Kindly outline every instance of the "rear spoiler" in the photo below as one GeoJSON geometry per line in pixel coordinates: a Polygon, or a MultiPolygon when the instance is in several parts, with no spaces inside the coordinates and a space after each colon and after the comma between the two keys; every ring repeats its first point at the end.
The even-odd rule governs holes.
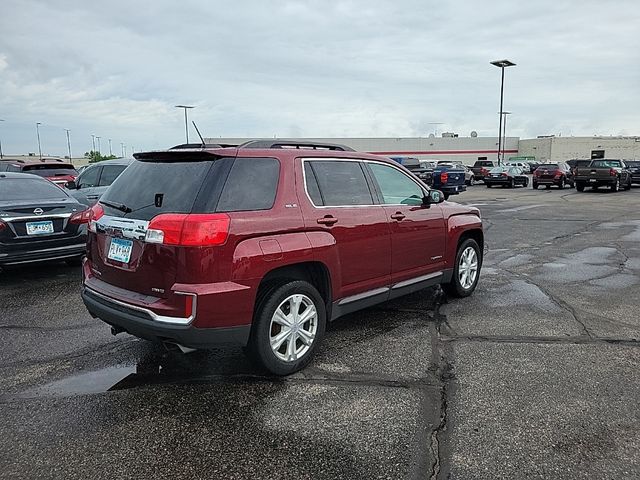
{"type": "MultiPolygon", "coordinates": [[[[185,149],[181,150],[175,149],[177,150],[170,150],[154,151],[134,153],[133,155],[136,160],[143,161],[179,162],[188,162],[214,160],[223,156],[206,150],[185,149]]],[[[228,156],[235,156],[235,150],[232,150],[228,156]]]]}

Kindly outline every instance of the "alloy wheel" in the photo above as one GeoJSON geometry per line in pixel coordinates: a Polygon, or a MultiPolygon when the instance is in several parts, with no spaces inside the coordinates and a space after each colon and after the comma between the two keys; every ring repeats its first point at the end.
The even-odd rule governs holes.
{"type": "Polygon", "coordinates": [[[273,354],[279,359],[286,362],[294,362],[306,354],[312,346],[315,339],[318,327],[318,313],[312,300],[304,294],[294,294],[286,298],[276,309],[270,322],[269,337],[270,344],[273,354]]]}
{"type": "Polygon", "coordinates": [[[474,283],[476,279],[478,271],[478,256],[476,250],[469,245],[461,254],[458,267],[458,277],[461,287],[468,290],[474,283]]]}

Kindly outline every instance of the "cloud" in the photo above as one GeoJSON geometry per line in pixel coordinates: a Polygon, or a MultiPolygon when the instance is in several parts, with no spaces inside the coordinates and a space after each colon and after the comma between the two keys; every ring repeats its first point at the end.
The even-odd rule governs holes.
{"type": "Polygon", "coordinates": [[[630,133],[640,134],[640,68],[635,61],[640,41],[635,29],[640,17],[633,1],[619,1],[614,8],[597,1],[483,2],[461,0],[455,3],[411,0],[388,2],[296,0],[235,2],[195,0],[92,3],[68,0],[4,0],[0,26],[4,38],[0,46],[0,115],[4,150],[18,153],[34,149],[33,125],[40,120],[50,154],[65,152],[64,128],[70,128],[78,151],[90,149],[92,133],[140,148],[163,148],[183,141],[183,115],[174,105],[187,102],[198,107],[190,112],[205,136],[425,136],[433,130],[429,122],[444,122],[437,128],[467,135],[473,129],[484,135],[496,135],[499,103],[499,71],[488,62],[505,56],[519,64],[505,71],[505,108],[511,112],[508,134],[525,137],[553,133],[580,135],[630,133]]]}

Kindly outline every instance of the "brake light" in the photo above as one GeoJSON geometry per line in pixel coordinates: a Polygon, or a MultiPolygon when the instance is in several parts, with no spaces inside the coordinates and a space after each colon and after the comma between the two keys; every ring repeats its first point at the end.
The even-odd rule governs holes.
{"type": "Polygon", "coordinates": [[[228,214],[160,214],[150,221],[145,238],[145,242],[169,245],[192,246],[206,246],[221,245],[226,242],[229,230],[230,220],[228,214]]]}
{"type": "Polygon", "coordinates": [[[97,233],[96,232],[95,222],[101,218],[104,214],[104,209],[99,203],[95,203],[89,210],[88,227],[89,232],[97,233]]]}
{"type": "Polygon", "coordinates": [[[90,208],[83,211],[74,213],[69,219],[69,223],[74,224],[83,224],[88,223],[91,217],[92,212],[90,208]]]}
{"type": "Polygon", "coordinates": [[[487,169],[483,167],[480,171],[483,176],[489,175],[487,174],[489,173],[488,169],[487,169]]]}
{"type": "Polygon", "coordinates": [[[0,220],[0,231],[1,231],[7,227],[7,224],[3,221],[0,220]]]}
{"type": "Polygon", "coordinates": [[[508,177],[508,173],[506,172],[502,172],[502,173],[501,175],[505,177],[508,177]]]}
{"type": "Polygon", "coordinates": [[[448,172],[445,171],[440,174],[440,180],[442,184],[447,183],[448,179],[448,172]]]}
{"type": "Polygon", "coordinates": [[[538,169],[537,168],[534,172],[534,177],[535,175],[537,177],[541,175],[541,171],[538,169]]]}
{"type": "Polygon", "coordinates": [[[609,175],[612,176],[617,176],[617,171],[615,169],[611,168],[610,167],[609,175]]]}

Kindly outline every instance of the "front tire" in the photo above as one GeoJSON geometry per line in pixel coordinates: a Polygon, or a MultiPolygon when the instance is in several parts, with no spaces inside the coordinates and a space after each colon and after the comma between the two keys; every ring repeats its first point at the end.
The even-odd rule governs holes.
{"type": "Polygon", "coordinates": [[[533,182],[533,189],[536,189],[537,190],[539,186],[536,182],[533,182]]]}
{"type": "Polygon", "coordinates": [[[560,182],[558,186],[561,190],[565,188],[565,183],[564,178],[561,178],[560,182]]]}
{"type": "Polygon", "coordinates": [[[291,374],[302,369],[308,365],[323,337],[326,325],[326,310],[324,301],[315,287],[306,281],[293,281],[269,290],[258,303],[254,317],[254,322],[248,347],[249,353],[257,362],[274,375],[283,376],[291,374]]]}
{"type": "Polygon", "coordinates": [[[448,294],[457,297],[466,297],[472,294],[476,287],[479,279],[481,264],[481,253],[479,245],[474,239],[468,238],[462,242],[458,248],[456,256],[455,265],[452,278],[450,282],[442,285],[443,290],[448,294]]]}

